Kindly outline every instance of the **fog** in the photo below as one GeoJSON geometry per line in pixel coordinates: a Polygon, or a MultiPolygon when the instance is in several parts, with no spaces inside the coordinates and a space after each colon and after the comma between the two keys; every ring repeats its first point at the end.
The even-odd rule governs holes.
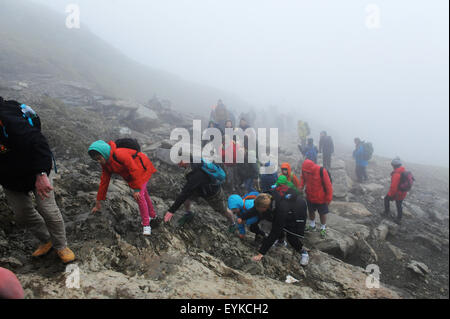
{"type": "Polygon", "coordinates": [[[352,146],[354,136],[371,141],[378,155],[389,157],[400,156],[404,161],[445,166],[449,164],[449,99],[448,95],[449,45],[449,3],[445,0],[385,0],[366,1],[360,0],[335,1],[329,0],[248,0],[244,1],[230,0],[161,1],[131,0],[32,0],[47,5],[65,15],[66,4],[72,3],[79,4],[81,28],[86,27],[133,59],[153,67],[169,71],[191,81],[219,88],[236,94],[257,109],[273,106],[294,118],[307,119],[312,124],[315,134],[324,129],[339,143],[352,146]]]}

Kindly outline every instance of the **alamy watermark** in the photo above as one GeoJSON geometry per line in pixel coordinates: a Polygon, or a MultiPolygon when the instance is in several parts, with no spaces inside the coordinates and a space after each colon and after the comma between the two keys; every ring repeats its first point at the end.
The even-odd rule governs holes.
{"type": "Polygon", "coordinates": [[[207,128],[202,132],[201,120],[194,120],[192,134],[185,128],[176,128],[171,132],[170,139],[178,142],[170,149],[170,158],[173,163],[177,164],[182,161],[185,163],[200,163],[202,158],[212,160],[217,163],[258,163],[271,163],[271,165],[261,167],[261,174],[271,174],[278,164],[278,128],[270,128],[268,133],[268,128],[258,128],[257,131],[253,128],[249,128],[244,131],[240,128],[224,128],[224,135],[222,131],[216,128],[207,128]],[[266,144],[269,139],[269,145],[266,144]],[[232,146],[236,144],[236,148],[232,146]]]}
{"type": "Polygon", "coordinates": [[[380,287],[380,278],[381,272],[379,266],[375,264],[371,264],[366,267],[365,272],[369,274],[366,278],[366,287],[369,289],[379,289],[380,287]]]}
{"type": "Polygon", "coordinates": [[[65,283],[67,288],[72,289],[79,289],[80,287],[80,270],[77,264],[70,264],[65,268],[66,279],[65,283]]]}
{"type": "Polygon", "coordinates": [[[65,9],[65,11],[68,15],[66,18],[65,24],[68,29],[80,29],[80,8],[78,4],[75,4],[71,3],[73,4],[68,4],[65,9]]]}

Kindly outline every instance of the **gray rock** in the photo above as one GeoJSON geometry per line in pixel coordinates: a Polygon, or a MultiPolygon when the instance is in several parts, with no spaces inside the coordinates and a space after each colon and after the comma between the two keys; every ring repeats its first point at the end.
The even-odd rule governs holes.
{"type": "Polygon", "coordinates": [[[415,273],[421,276],[424,276],[431,272],[430,271],[428,267],[423,263],[416,261],[413,260],[407,267],[407,269],[409,269],[413,271],[415,273]]]}

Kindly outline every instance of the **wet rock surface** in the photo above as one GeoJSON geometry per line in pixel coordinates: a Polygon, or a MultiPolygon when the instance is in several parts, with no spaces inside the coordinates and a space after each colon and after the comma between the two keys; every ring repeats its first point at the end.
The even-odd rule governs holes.
{"type": "MultiPolygon", "coordinates": [[[[119,101],[103,95],[92,87],[75,83],[61,83],[53,87],[53,95],[43,95],[39,85],[31,80],[23,83],[0,83],[0,95],[30,104],[41,115],[44,132],[57,158],[58,172],[54,180],[56,199],[65,220],[69,244],[78,259],[69,267],[62,265],[54,251],[39,259],[30,258],[38,243],[29,232],[18,227],[3,195],[0,191],[0,266],[13,270],[21,281],[27,298],[448,298],[448,170],[405,164],[415,175],[416,183],[405,201],[405,214],[401,226],[392,222],[396,207],[391,207],[392,216],[382,217],[383,199],[389,185],[390,167],[388,159],[374,157],[369,166],[369,182],[362,184],[355,183],[353,159],[346,153],[334,155],[331,171],[335,193],[328,218],[328,236],[323,240],[317,231],[307,233],[304,243],[310,254],[310,264],[304,268],[299,265],[299,255],[294,255],[289,247],[273,247],[259,264],[251,260],[259,248],[250,232],[243,240],[228,232],[226,219],[214,211],[202,200],[193,203],[194,220],[182,227],[177,227],[177,220],[183,215],[180,209],[171,224],[163,224],[153,229],[151,237],[143,237],[138,208],[126,183],[114,177],[109,187],[108,198],[100,212],[91,215],[100,177],[100,167],[88,158],[86,151],[90,143],[97,139],[107,140],[127,136],[136,137],[157,169],[148,186],[158,216],[162,218],[184,184],[183,170],[170,162],[169,153],[173,141],[169,140],[171,130],[176,127],[191,128],[193,116],[172,111],[170,104],[153,99],[145,105],[126,101],[119,101]],[[381,287],[367,288],[367,265],[376,265],[380,272],[381,287]],[[80,288],[68,288],[67,284],[78,270],[80,278],[80,288]],[[299,281],[291,284],[285,282],[288,274],[299,281]]],[[[300,173],[301,158],[294,136],[281,138],[280,162],[289,161],[296,173],[300,173]]],[[[267,232],[271,225],[262,224],[267,232]]]]}

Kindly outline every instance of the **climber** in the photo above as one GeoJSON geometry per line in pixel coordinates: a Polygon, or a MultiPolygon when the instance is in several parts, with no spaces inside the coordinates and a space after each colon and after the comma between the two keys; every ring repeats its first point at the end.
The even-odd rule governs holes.
{"type": "Polygon", "coordinates": [[[53,175],[52,171],[54,159],[46,138],[41,132],[41,124],[39,116],[28,106],[14,101],[4,101],[0,96],[0,185],[2,185],[8,202],[15,215],[18,224],[27,227],[41,243],[38,248],[31,256],[38,257],[45,255],[54,247],[59,257],[64,264],[75,260],[75,255],[67,246],[66,234],[64,220],[55,200],[54,189],[52,185],[53,175]],[[34,207],[30,192],[34,193],[37,206],[37,211],[34,207]]]}
{"type": "Polygon", "coordinates": [[[24,292],[22,287],[19,281],[14,273],[7,269],[0,267],[0,299],[24,299],[24,292]]]}
{"type": "Polygon", "coordinates": [[[391,183],[388,194],[385,196],[384,201],[385,206],[384,215],[388,216],[390,212],[390,201],[395,201],[397,209],[397,217],[394,221],[398,224],[401,224],[402,215],[402,207],[403,201],[406,197],[407,193],[411,188],[414,178],[411,173],[407,172],[403,166],[400,158],[396,157],[396,158],[392,160],[391,165],[393,167],[393,171],[391,174],[391,183]]]}
{"type": "Polygon", "coordinates": [[[185,215],[181,218],[190,219],[193,214],[191,211],[191,201],[200,197],[204,198],[213,209],[226,217],[230,223],[228,231],[234,233],[237,227],[232,212],[227,209],[225,203],[225,196],[221,185],[227,176],[221,167],[214,163],[208,162],[202,159],[200,163],[194,163],[192,154],[190,154],[190,164],[180,161],[178,165],[185,169],[185,176],[187,181],[182,190],[171,207],[169,208],[164,217],[164,222],[168,222],[172,219],[173,215],[184,202],[185,215]]]}
{"type": "Polygon", "coordinates": [[[262,245],[259,250],[259,254],[251,258],[255,261],[260,261],[267,252],[282,235],[285,232],[288,241],[295,251],[301,254],[300,265],[305,266],[308,264],[309,258],[308,252],[303,247],[302,238],[304,238],[304,233],[307,211],[306,201],[293,190],[289,189],[286,193],[280,193],[276,190],[272,190],[268,193],[260,194],[255,200],[255,205],[253,209],[257,211],[261,219],[266,219],[272,222],[272,227],[270,233],[263,241],[262,245]]]}
{"type": "Polygon", "coordinates": [[[293,183],[298,190],[300,186],[300,182],[298,178],[292,171],[291,166],[290,164],[286,162],[287,163],[282,163],[281,167],[282,175],[286,176],[288,181],[293,183]]]}
{"type": "Polygon", "coordinates": [[[271,186],[275,184],[276,183],[278,178],[278,174],[276,170],[276,167],[273,167],[273,172],[268,171],[272,165],[270,161],[263,165],[267,172],[263,173],[260,173],[259,177],[260,181],[261,192],[265,192],[271,189],[271,186]]]}
{"type": "Polygon", "coordinates": [[[317,147],[313,144],[313,140],[312,138],[308,138],[307,140],[307,144],[305,147],[301,147],[300,149],[303,156],[305,160],[308,159],[314,162],[315,163],[317,163],[317,157],[318,151],[317,147]]]}
{"type": "Polygon", "coordinates": [[[92,213],[99,211],[102,205],[101,202],[105,200],[108,188],[112,174],[117,174],[123,177],[133,191],[133,197],[136,201],[139,207],[143,229],[143,235],[147,236],[151,235],[151,220],[154,227],[158,225],[159,221],[148,193],[147,186],[152,175],[157,171],[150,160],[144,153],[140,152],[140,147],[136,140],[130,139],[122,139],[120,140],[107,142],[100,140],[95,142],[90,145],[88,152],[91,158],[101,164],[102,170],[102,174],[95,207],[92,209],[92,213]]]}
{"type": "Polygon", "coordinates": [[[228,209],[232,211],[236,215],[237,219],[238,226],[239,232],[239,236],[242,240],[244,238],[246,233],[245,226],[249,226],[251,232],[255,233],[255,241],[257,241],[261,238],[263,238],[267,235],[257,226],[259,221],[259,217],[256,211],[249,212],[254,206],[254,199],[260,194],[257,192],[253,192],[242,196],[234,194],[228,198],[228,209]]]}
{"type": "Polygon", "coordinates": [[[356,166],[356,174],[358,182],[361,183],[366,180],[368,180],[366,169],[367,165],[368,167],[368,162],[365,158],[365,152],[363,143],[359,138],[355,138],[354,141],[355,145],[355,149],[353,152],[353,158],[355,158],[356,166]]]}
{"type": "Polygon", "coordinates": [[[320,232],[323,239],[326,235],[326,216],[329,211],[328,207],[333,198],[333,190],[331,180],[328,171],[324,168],[321,167],[310,160],[304,160],[302,167],[302,171],[300,189],[301,190],[306,187],[305,191],[310,220],[310,224],[306,228],[307,231],[313,231],[316,229],[315,220],[315,211],[317,210],[320,216],[321,225],[320,232]]]}
{"type": "Polygon", "coordinates": [[[322,131],[320,134],[319,148],[319,152],[322,153],[323,165],[323,167],[330,171],[331,168],[331,159],[332,155],[334,152],[334,144],[331,136],[327,135],[327,131],[322,131]]]}

